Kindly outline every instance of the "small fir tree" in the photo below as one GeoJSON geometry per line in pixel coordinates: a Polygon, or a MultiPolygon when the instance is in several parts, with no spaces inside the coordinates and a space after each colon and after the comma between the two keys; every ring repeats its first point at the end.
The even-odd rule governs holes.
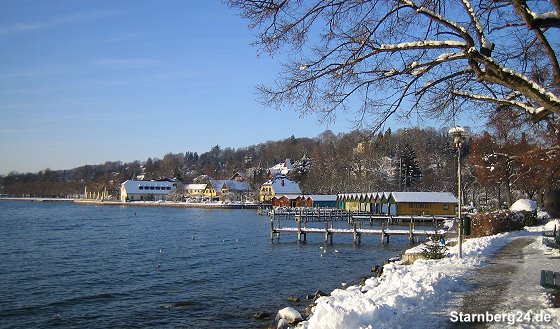
{"type": "Polygon", "coordinates": [[[441,259],[446,257],[447,253],[447,247],[445,241],[444,235],[439,232],[442,224],[438,224],[435,228],[435,233],[429,236],[428,241],[422,251],[422,255],[427,259],[441,259]]]}

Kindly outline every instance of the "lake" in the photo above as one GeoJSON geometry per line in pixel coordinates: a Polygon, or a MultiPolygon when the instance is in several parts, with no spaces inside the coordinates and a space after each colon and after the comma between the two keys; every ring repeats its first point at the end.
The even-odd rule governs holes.
{"type": "MultiPolygon", "coordinates": [[[[381,246],[378,236],[362,237],[362,245],[352,245],[352,236],[334,236],[334,244],[325,246],[322,235],[308,235],[306,244],[298,243],[296,234],[283,234],[279,241],[270,242],[270,221],[268,217],[257,215],[255,210],[231,210],[121,206],[101,206],[67,203],[0,201],[0,328],[51,327],[61,328],[80,327],[96,328],[119,327],[140,328],[151,327],[206,328],[266,328],[270,322],[253,319],[255,312],[268,312],[274,315],[278,309],[288,306],[301,310],[306,307],[305,296],[319,289],[326,292],[342,287],[343,283],[357,283],[362,277],[371,276],[370,269],[388,258],[400,255],[409,246],[407,237],[393,237],[389,245],[381,246]],[[288,295],[303,299],[300,303],[287,302],[288,295]]],[[[335,228],[347,227],[346,222],[335,222],[335,228]]]]}

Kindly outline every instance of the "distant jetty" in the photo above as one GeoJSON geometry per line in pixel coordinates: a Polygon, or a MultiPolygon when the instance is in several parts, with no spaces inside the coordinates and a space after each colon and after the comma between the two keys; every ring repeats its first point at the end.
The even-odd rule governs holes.
{"type": "Polygon", "coordinates": [[[17,201],[38,202],[72,202],[77,199],[67,198],[49,198],[29,197],[0,197],[0,200],[13,201],[17,201]]]}
{"type": "Polygon", "coordinates": [[[194,208],[219,209],[256,209],[260,206],[257,204],[231,203],[196,203],[174,202],[144,201],[128,202],[124,203],[119,201],[89,199],[57,198],[40,198],[20,197],[22,198],[14,197],[0,197],[0,200],[36,202],[69,202],[77,204],[86,204],[114,206],[133,206],[156,207],[194,208]]]}

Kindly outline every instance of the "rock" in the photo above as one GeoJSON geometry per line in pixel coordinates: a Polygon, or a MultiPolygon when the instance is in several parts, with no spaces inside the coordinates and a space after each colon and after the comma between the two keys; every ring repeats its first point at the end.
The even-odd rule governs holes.
{"type": "Polygon", "coordinates": [[[258,312],[254,314],[254,318],[260,320],[266,319],[272,316],[270,315],[272,314],[265,312],[258,312]]]}
{"type": "Polygon", "coordinates": [[[299,298],[295,296],[288,296],[288,298],[287,298],[289,302],[296,302],[294,303],[300,302],[300,298],[299,298]]]}
{"type": "Polygon", "coordinates": [[[328,294],[323,292],[324,291],[318,290],[317,290],[314,295],[315,297],[328,296],[328,294]]]}
{"type": "Polygon", "coordinates": [[[329,296],[330,295],[320,290],[317,290],[314,295],[313,302],[313,303],[317,303],[315,302],[321,297],[325,296],[329,296]]]}
{"type": "Polygon", "coordinates": [[[306,299],[308,300],[312,300],[316,297],[315,296],[311,294],[307,294],[309,295],[306,295],[306,299]]]}
{"type": "Polygon", "coordinates": [[[378,277],[382,275],[383,271],[383,266],[375,265],[371,270],[371,272],[376,273],[374,274],[378,277]]]}
{"type": "Polygon", "coordinates": [[[276,324],[276,328],[287,328],[284,323],[286,323],[291,326],[295,325],[300,322],[304,320],[303,319],[300,313],[296,310],[290,307],[286,307],[278,311],[278,312],[275,319],[276,324]]]}
{"type": "Polygon", "coordinates": [[[363,286],[362,287],[366,284],[364,283],[370,278],[366,277],[362,277],[360,281],[359,286],[363,286]]]}

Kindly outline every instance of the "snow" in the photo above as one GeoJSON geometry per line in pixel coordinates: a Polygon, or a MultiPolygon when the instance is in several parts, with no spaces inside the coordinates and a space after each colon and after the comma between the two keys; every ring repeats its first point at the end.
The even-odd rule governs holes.
{"type": "Polygon", "coordinates": [[[457,133],[463,134],[466,133],[465,129],[459,126],[455,126],[455,127],[449,129],[448,133],[451,135],[453,135],[457,133]]]}
{"type": "Polygon", "coordinates": [[[458,201],[456,197],[452,193],[446,192],[391,192],[392,196],[396,202],[415,202],[438,203],[457,203],[458,201]]]}
{"type": "Polygon", "coordinates": [[[553,231],[556,226],[557,231],[558,230],[560,230],[560,219],[556,219],[550,221],[546,224],[542,227],[544,227],[544,231],[553,231]]]}
{"type": "Polygon", "coordinates": [[[389,51],[398,50],[408,49],[429,48],[464,48],[467,44],[463,42],[450,40],[445,41],[433,40],[423,40],[421,41],[412,42],[408,42],[397,44],[384,44],[380,46],[380,49],[389,51]]]}
{"type": "Polygon", "coordinates": [[[302,197],[305,197],[310,198],[314,201],[321,201],[325,202],[328,201],[333,202],[337,200],[337,195],[302,195],[302,197]]]}
{"type": "Polygon", "coordinates": [[[241,182],[233,180],[212,180],[210,181],[215,191],[221,191],[224,187],[230,190],[230,191],[234,191],[243,192],[250,191],[250,185],[246,182],[241,182]]]}
{"type": "Polygon", "coordinates": [[[293,164],[292,164],[290,159],[286,159],[285,162],[277,164],[268,169],[271,176],[282,175],[287,175],[293,168],[293,164]]]}
{"type": "Polygon", "coordinates": [[[302,317],[300,313],[296,310],[290,307],[286,307],[278,311],[276,318],[277,321],[281,320],[285,320],[289,324],[298,322],[302,320],[302,317]]]}
{"type": "MultiPolygon", "coordinates": [[[[463,258],[457,258],[457,247],[448,248],[449,257],[439,260],[418,260],[412,265],[406,266],[399,262],[384,265],[382,277],[368,279],[363,286],[350,286],[345,289],[335,289],[330,295],[318,299],[309,319],[300,324],[300,328],[407,328],[413,324],[417,327],[440,327],[449,325],[450,312],[459,310],[449,309],[451,300],[466,289],[461,280],[472,271],[482,266],[485,260],[498,250],[516,238],[525,236],[540,237],[540,231],[550,230],[553,225],[560,224],[560,220],[556,220],[546,225],[528,230],[500,234],[492,236],[465,240],[463,244],[463,258]]],[[[539,286],[520,276],[510,288],[507,294],[518,298],[529,298],[532,304],[539,306],[546,313],[552,315],[555,322],[560,314],[560,309],[548,308],[539,286]],[[529,293],[533,298],[516,294],[516,288],[529,293]]],[[[522,266],[533,267],[534,272],[542,264],[544,257],[535,256],[534,259],[526,259],[527,264],[522,266]]],[[[532,251],[540,250],[542,254],[550,251],[542,243],[542,238],[537,238],[535,243],[528,246],[532,251]]],[[[505,311],[512,311],[513,305],[505,305],[505,311]]],[[[557,260],[553,260],[554,266],[558,267],[557,260]]]]}
{"type": "Polygon", "coordinates": [[[515,212],[524,211],[532,212],[537,210],[537,205],[536,201],[528,199],[519,199],[511,205],[510,210],[515,212]]]}
{"type": "Polygon", "coordinates": [[[436,62],[442,62],[451,60],[457,58],[464,58],[465,56],[464,52],[455,52],[453,53],[443,53],[438,56],[435,61],[436,62]]]}

